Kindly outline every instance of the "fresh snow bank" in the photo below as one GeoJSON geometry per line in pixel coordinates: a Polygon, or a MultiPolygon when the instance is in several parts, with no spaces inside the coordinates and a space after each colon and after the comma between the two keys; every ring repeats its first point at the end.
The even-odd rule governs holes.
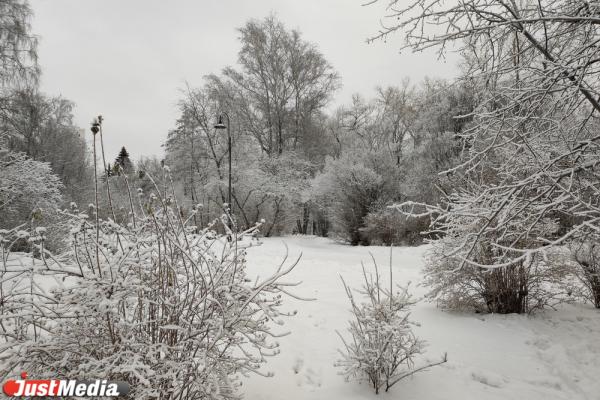
{"type": "MultiPolygon", "coordinates": [[[[266,276],[277,266],[286,252],[285,243],[289,248],[289,256],[292,260],[303,253],[301,261],[287,281],[300,280],[303,284],[293,290],[296,295],[317,299],[309,302],[288,299],[289,310],[298,310],[298,315],[287,319],[282,331],[292,332],[279,340],[281,354],[269,360],[264,370],[274,372],[276,376],[269,378],[254,375],[245,380],[242,389],[247,400],[357,400],[361,399],[446,400],[490,399],[557,400],[600,399],[600,312],[587,305],[565,306],[557,311],[549,311],[532,317],[519,315],[486,315],[444,312],[423,300],[413,308],[412,319],[422,324],[413,331],[429,343],[426,353],[417,365],[438,359],[447,351],[449,359],[447,363],[400,382],[388,392],[376,396],[366,383],[345,382],[333,365],[338,358],[337,350],[341,345],[336,329],[345,336],[350,307],[340,280],[340,274],[352,288],[362,285],[361,260],[369,271],[373,266],[369,253],[373,254],[385,277],[389,260],[389,247],[354,247],[338,244],[330,240],[312,237],[264,238],[263,245],[248,250],[249,274],[266,276]]],[[[411,292],[418,298],[427,290],[417,285],[421,278],[422,256],[427,246],[414,248],[393,248],[393,272],[396,283],[413,282],[411,292]]]]}

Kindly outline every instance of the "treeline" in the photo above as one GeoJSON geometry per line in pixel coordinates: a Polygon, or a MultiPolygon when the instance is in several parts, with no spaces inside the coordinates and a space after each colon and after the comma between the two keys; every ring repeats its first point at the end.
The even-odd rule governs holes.
{"type": "Polygon", "coordinates": [[[388,205],[407,200],[435,203],[445,182],[441,182],[436,173],[451,165],[462,147],[458,136],[468,122],[475,100],[475,87],[430,79],[414,85],[407,81],[400,87],[381,87],[373,98],[354,95],[351,103],[328,113],[333,96],[341,84],[341,78],[315,45],[304,40],[300,32],[288,29],[273,16],[260,20],[252,20],[240,29],[240,47],[237,64],[205,77],[204,85],[198,88],[188,87],[180,103],[180,116],[166,143],[166,161],[176,178],[181,196],[190,204],[203,204],[198,216],[205,223],[221,214],[228,197],[228,144],[226,131],[214,129],[218,115],[225,111],[229,116],[233,158],[231,211],[241,229],[253,225],[256,221],[265,220],[264,234],[268,236],[295,233],[337,237],[352,244],[389,243],[419,243],[422,239],[420,232],[428,226],[428,218],[411,220],[389,210],[388,205]]]}
{"type": "MultiPolygon", "coordinates": [[[[226,131],[213,128],[223,111],[229,116],[233,159],[231,212],[239,229],[247,228],[264,219],[262,233],[267,236],[298,233],[333,237],[355,244],[420,244],[430,218],[410,219],[388,209],[391,204],[408,200],[435,204],[448,183],[440,180],[436,173],[453,164],[462,145],[458,136],[468,122],[476,97],[475,86],[431,79],[415,84],[406,81],[399,87],[381,87],[371,99],[355,94],[350,103],[331,111],[333,97],[343,82],[333,67],[315,45],[304,40],[300,32],[288,29],[273,16],[260,20],[250,20],[240,30],[240,46],[237,64],[207,76],[202,87],[187,87],[179,104],[180,116],[165,141],[166,158],[140,158],[134,163],[124,147],[118,157],[98,153],[98,183],[102,193],[112,190],[113,215],[120,223],[127,220],[130,207],[123,177],[127,177],[131,188],[147,189],[165,184],[164,164],[169,166],[176,186],[176,195],[187,208],[199,208],[193,220],[199,227],[221,216],[228,199],[228,148],[226,131]]],[[[73,125],[74,102],[40,93],[35,39],[28,24],[31,12],[24,2],[10,1],[22,32],[6,42],[3,58],[13,60],[14,69],[3,69],[0,121],[3,171],[0,193],[0,227],[10,228],[33,220],[45,225],[59,225],[56,210],[67,207],[72,202],[81,205],[94,203],[94,175],[90,132],[73,125]]],[[[109,203],[108,196],[101,196],[100,202],[109,203]]]]}

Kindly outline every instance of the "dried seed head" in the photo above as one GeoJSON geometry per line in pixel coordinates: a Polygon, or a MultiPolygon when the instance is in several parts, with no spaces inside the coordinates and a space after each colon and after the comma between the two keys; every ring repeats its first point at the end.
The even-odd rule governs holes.
{"type": "Polygon", "coordinates": [[[94,136],[95,135],[99,132],[99,130],[100,125],[97,121],[97,119],[93,119],[95,120],[92,122],[91,130],[94,136]]]}

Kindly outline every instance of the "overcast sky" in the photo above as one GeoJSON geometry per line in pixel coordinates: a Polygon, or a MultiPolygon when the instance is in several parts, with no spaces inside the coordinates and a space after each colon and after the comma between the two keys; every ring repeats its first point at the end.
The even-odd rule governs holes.
{"type": "Polygon", "coordinates": [[[116,155],[121,146],[126,146],[134,160],[143,155],[162,155],[161,145],[177,117],[176,105],[186,81],[195,86],[201,85],[203,76],[218,72],[225,66],[235,64],[239,47],[237,28],[252,18],[263,18],[272,12],[290,28],[299,28],[306,40],[315,43],[341,76],[343,86],[333,99],[336,105],[347,103],[354,92],[372,96],[375,86],[398,85],[407,76],[415,83],[424,77],[453,77],[456,72],[456,56],[440,62],[434,53],[399,53],[400,37],[368,45],[364,40],[378,30],[380,20],[385,14],[384,3],[366,7],[360,5],[366,0],[54,0],[30,0],[34,12],[33,31],[40,36],[39,56],[42,69],[42,90],[51,95],[60,95],[75,102],[76,123],[88,131],[90,120],[99,113],[105,117],[105,138],[109,155],[116,155]]]}

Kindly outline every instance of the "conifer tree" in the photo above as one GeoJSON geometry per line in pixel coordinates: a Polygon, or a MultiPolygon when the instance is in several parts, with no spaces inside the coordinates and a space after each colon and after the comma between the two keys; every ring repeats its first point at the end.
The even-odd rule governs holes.
{"type": "Polygon", "coordinates": [[[114,168],[118,175],[122,171],[125,173],[130,173],[133,169],[133,165],[129,157],[129,153],[123,145],[115,161],[114,168]]]}
{"type": "Polygon", "coordinates": [[[106,176],[110,177],[114,175],[114,167],[109,163],[108,162],[106,169],[106,176]]]}

